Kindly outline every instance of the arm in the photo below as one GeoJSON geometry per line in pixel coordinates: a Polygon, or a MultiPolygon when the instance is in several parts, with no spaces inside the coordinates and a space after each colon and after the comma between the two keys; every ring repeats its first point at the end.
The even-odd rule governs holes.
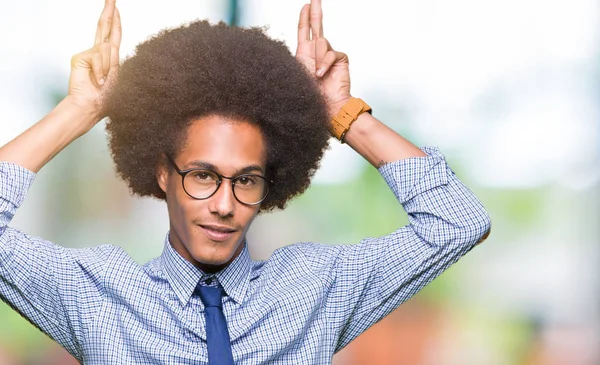
{"type": "MultiPolygon", "coordinates": [[[[325,306],[331,329],[337,336],[336,350],[340,350],[361,333],[388,314],[438,276],[489,234],[490,220],[480,202],[457,178],[436,149],[428,148],[421,150],[368,113],[362,113],[351,126],[343,140],[378,169],[408,214],[410,224],[384,237],[365,239],[359,245],[315,248],[315,260],[308,259],[316,266],[313,271],[322,273],[322,277],[328,288],[325,306]]],[[[351,98],[348,59],[344,53],[335,51],[323,36],[321,0],[312,0],[311,4],[304,7],[300,14],[297,57],[315,77],[327,101],[332,117],[351,98]]]]}
{"type": "Polygon", "coordinates": [[[73,56],[68,95],[59,105],[40,121],[0,149],[0,298],[57,341],[75,356],[81,359],[79,340],[87,323],[91,323],[101,301],[104,264],[111,254],[111,248],[105,247],[78,250],[62,248],[42,239],[28,235],[9,226],[14,215],[21,204],[37,172],[49,161],[71,142],[91,129],[101,118],[103,85],[114,77],[118,63],[118,49],[120,41],[120,19],[113,0],[107,0],[99,24],[94,48],[73,56]]]}
{"type": "Polygon", "coordinates": [[[325,304],[331,327],[337,336],[337,351],[342,348],[372,325],[383,318],[419,291],[467,253],[489,233],[490,221],[486,211],[478,200],[458,179],[447,165],[442,155],[435,148],[423,148],[428,157],[409,158],[384,165],[379,170],[408,215],[409,224],[383,237],[363,239],[360,244],[336,247],[332,253],[328,268],[320,268],[318,272],[328,272],[324,278],[330,290],[325,304]]]}
{"type": "Polygon", "coordinates": [[[374,166],[380,168],[390,162],[401,160],[412,157],[424,157],[426,154],[407,140],[368,113],[363,113],[358,118],[351,126],[344,139],[345,142],[374,166]]]}
{"type": "Polygon", "coordinates": [[[71,63],[71,71],[68,96],[53,110],[41,120],[16,138],[0,148],[0,160],[16,164],[36,173],[57,154],[73,141],[91,129],[102,117],[102,91],[104,83],[109,83],[113,79],[117,72],[119,61],[119,50],[121,38],[120,16],[115,6],[115,0],[107,0],[98,25],[95,44],[93,48],[73,56],[71,63]]]}
{"type": "MultiPolygon", "coordinates": [[[[346,54],[334,50],[323,34],[321,0],[312,0],[310,4],[305,5],[301,10],[298,26],[298,46],[295,57],[304,65],[308,72],[316,78],[322,93],[328,102],[329,112],[331,116],[335,115],[352,96],[350,90],[349,60],[346,54]]],[[[345,136],[344,141],[374,166],[379,167],[386,163],[412,157],[419,157],[426,156],[423,152],[407,140],[366,112],[359,116],[345,136]]]]}
{"type": "Polygon", "coordinates": [[[106,263],[115,249],[107,246],[84,249],[66,249],[45,240],[27,234],[9,226],[11,220],[24,198],[27,189],[33,180],[33,173],[17,165],[0,162],[0,300],[5,302],[37,327],[59,343],[81,361],[80,340],[99,309],[103,292],[102,279],[106,263]]]}
{"type": "Polygon", "coordinates": [[[58,153],[77,138],[85,133],[97,122],[98,118],[92,110],[81,108],[72,97],[68,96],[59,103],[52,111],[37,123],[8,143],[0,148],[0,161],[7,162],[20,166],[32,172],[36,173],[58,153]]]}

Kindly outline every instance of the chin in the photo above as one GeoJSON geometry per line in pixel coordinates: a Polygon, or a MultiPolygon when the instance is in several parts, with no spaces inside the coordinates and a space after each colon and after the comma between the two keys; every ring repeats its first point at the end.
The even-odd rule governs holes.
{"type": "Polygon", "coordinates": [[[200,265],[217,266],[222,266],[227,264],[232,261],[238,250],[240,243],[236,244],[223,242],[216,243],[216,248],[214,242],[203,242],[195,249],[189,250],[192,256],[200,265]]]}
{"type": "Polygon", "coordinates": [[[198,256],[194,256],[194,258],[198,263],[202,265],[215,266],[222,266],[228,263],[231,258],[231,256],[224,257],[222,256],[217,257],[211,256],[204,256],[200,255],[198,256]]]}

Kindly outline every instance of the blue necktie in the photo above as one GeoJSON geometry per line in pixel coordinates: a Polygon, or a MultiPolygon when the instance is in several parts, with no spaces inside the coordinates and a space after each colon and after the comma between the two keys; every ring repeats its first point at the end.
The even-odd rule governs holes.
{"type": "Polygon", "coordinates": [[[197,285],[196,292],[200,297],[205,307],[206,332],[208,352],[209,365],[234,365],[229,335],[226,320],[222,308],[222,299],[223,292],[220,287],[212,287],[197,285]]]}

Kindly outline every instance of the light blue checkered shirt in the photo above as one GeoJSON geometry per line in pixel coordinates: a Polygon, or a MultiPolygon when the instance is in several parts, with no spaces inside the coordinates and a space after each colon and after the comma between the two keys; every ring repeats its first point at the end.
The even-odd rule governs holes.
{"type": "MultiPolygon", "coordinates": [[[[355,245],[330,246],[314,243],[301,243],[278,249],[268,261],[252,261],[246,248],[228,267],[211,278],[225,289],[224,310],[232,342],[235,364],[329,364],[334,354],[421,289],[472,248],[490,228],[489,218],[479,201],[454,175],[436,148],[423,148],[430,156],[391,163],[379,168],[380,172],[409,215],[410,224],[386,236],[366,239],[355,245]]],[[[122,248],[109,245],[80,249],[63,248],[45,240],[30,236],[8,226],[35,176],[32,172],[11,163],[0,163],[0,297],[85,364],[208,364],[203,305],[193,292],[197,284],[209,278],[175,252],[167,240],[163,254],[140,267],[122,248]]]]}

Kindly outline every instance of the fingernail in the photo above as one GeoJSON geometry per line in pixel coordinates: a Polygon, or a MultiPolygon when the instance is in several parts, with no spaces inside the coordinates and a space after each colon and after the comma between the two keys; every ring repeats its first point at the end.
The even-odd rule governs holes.
{"type": "Polygon", "coordinates": [[[104,77],[100,79],[99,83],[100,85],[104,85],[105,81],[105,78],[104,77]]]}
{"type": "Polygon", "coordinates": [[[324,72],[323,69],[318,69],[320,70],[317,70],[316,74],[319,78],[320,77],[322,76],[324,72]]]}

